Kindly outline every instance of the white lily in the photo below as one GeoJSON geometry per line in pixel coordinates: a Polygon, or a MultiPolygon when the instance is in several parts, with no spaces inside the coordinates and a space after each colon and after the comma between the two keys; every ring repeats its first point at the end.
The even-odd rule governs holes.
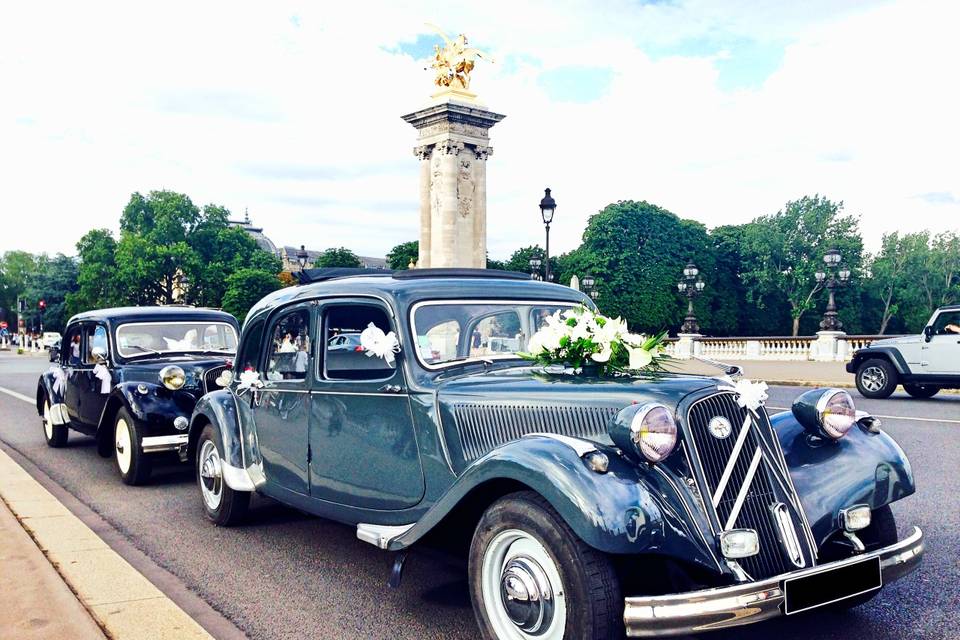
{"type": "Polygon", "coordinates": [[[629,368],[634,370],[641,369],[649,365],[652,361],[653,355],[650,351],[637,347],[628,348],[629,358],[629,368]]]}

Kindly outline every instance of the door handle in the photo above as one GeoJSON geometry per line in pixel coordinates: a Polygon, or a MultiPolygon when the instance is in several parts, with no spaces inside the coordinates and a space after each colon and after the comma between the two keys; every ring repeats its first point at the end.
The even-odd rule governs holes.
{"type": "Polygon", "coordinates": [[[386,393],[393,393],[395,394],[403,392],[401,386],[399,385],[386,384],[379,388],[378,391],[386,393]]]}

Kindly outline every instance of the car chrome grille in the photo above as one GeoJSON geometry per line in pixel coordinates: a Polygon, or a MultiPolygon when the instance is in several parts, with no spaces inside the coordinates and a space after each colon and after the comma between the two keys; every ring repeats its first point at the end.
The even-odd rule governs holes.
{"type": "Polygon", "coordinates": [[[208,393],[223,388],[216,384],[216,380],[220,375],[224,371],[228,368],[226,365],[221,365],[210,369],[205,372],[203,378],[203,392],[208,393]]]}
{"type": "Polygon", "coordinates": [[[472,404],[454,404],[453,411],[455,423],[465,459],[471,461],[484,455],[498,446],[533,433],[543,432],[590,439],[606,434],[608,421],[618,412],[616,408],[574,406],[523,406],[472,404]]]}
{"type": "Polygon", "coordinates": [[[764,445],[760,430],[770,431],[771,427],[765,413],[761,411],[759,420],[737,404],[733,393],[719,393],[695,402],[688,411],[688,425],[706,482],[705,500],[714,507],[721,530],[736,528],[754,529],[759,536],[760,554],[737,561],[755,580],[776,575],[798,568],[785,557],[772,509],[780,502],[773,484],[777,481],[771,474],[771,466],[784,470],[782,459],[771,459],[769,448],[764,445]],[[727,418],[732,426],[730,436],[720,439],[711,434],[709,428],[710,421],[717,417],[727,418]],[[739,502],[739,512],[733,513],[739,502]]]}

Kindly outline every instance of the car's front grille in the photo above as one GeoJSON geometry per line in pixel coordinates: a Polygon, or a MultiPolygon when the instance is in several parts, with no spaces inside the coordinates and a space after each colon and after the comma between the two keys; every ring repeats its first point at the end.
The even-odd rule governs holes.
{"type": "Polygon", "coordinates": [[[688,411],[688,425],[706,482],[705,501],[714,507],[721,530],[734,529],[754,529],[759,534],[760,554],[739,560],[740,565],[755,579],[777,575],[797,568],[785,556],[771,508],[780,501],[774,489],[775,480],[771,474],[774,468],[783,469],[782,460],[770,460],[771,448],[764,445],[760,430],[771,429],[765,414],[761,411],[758,419],[737,404],[733,393],[719,393],[695,402],[688,411]],[[729,437],[719,438],[711,434],[709,424],[715,418],[726,418],[732,427],[729,437]],[[741,430],[749,429],[739,446],[741,430]],[[739,497],[741,504],[738,512],[733,514],[739,497]],[[718,491],[723,482],[722,492],[718,491]]]}
{"type": "Polygon", "coordinates": [[[226,365],[221,365],[207,370],[204,374],[203,379],[204,382],[203,387],[203,392],[207,393],[221,389],[222,387],[215,382],[220,375],[220,374],[228,368],[226,365]]]}

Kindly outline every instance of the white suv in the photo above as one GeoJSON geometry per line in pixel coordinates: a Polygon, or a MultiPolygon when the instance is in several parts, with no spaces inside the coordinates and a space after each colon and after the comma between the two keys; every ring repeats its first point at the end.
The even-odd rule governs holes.
{"type": "Polygon", "coordinates": [[[943,388],[960,388],[960,304],[939,308],[932,316],[921,334],[875,341],[869,347],[857,351],[846,367],[847,371],[855,374],[856,386],[862,395],[869,398],[886,398],[901,384],[909,395],[918,398],[930,398],[943,388]]]}

